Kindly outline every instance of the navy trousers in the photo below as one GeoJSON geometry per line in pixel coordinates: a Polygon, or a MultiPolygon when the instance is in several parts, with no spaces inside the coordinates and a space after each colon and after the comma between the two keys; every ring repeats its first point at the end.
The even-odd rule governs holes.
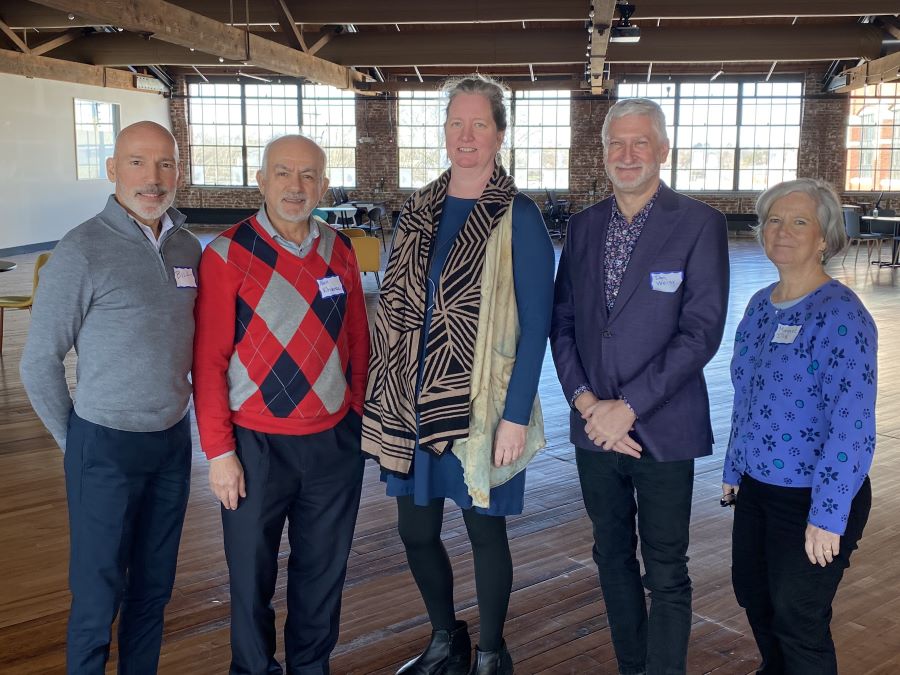
{"type": "Polygon", "coordinates": [[[871,485],[867,477],[852,502],[845,532],[840,541],[839,554],[824,567],[811,563],[805,554],[805,533],[811,500],[811,488],[775,486],[758,481],[745,474],[741,480],[734,516],[732,558],[733,586],[738,602],[745,610],[763,661],[759,671],[760,675],[836,675],[838,671],[835,650],[830,631],[832,603],[839,584],[862,535],[871,508],[871,485]]]}
{"type": "Polygon", "coordinates": [[[104,427],[81,419],[73,411],[69,421],[64,459],[71,543],[69,577],[72,600],[67,636],[67,672],[71,675],[103,675],[109,653],[112,624],[118,612],[119,674],[146,675],[156,673],[162,637],[164,609],[170,598],[175,576],[177,555],[188,498],[191,461],[190,423],[187,415],[172,428],[157,432],[126,432],[104,427]]]}
{"type": "Polygon", "coordinates": [[[278,569],[278,555],[286,519],[290,546],[287,587],[287,619],[283,630],[287,672],[291,675],[320,675],[329,673],[329,657],[338,639],[342,589],[359,506],[364,461],[360,446],[360,417],[351,411],[334,429],[302,436],[267,434],[235,426],[237,453],[244,470],[247,497],[241,500],[236,510],[222,510],[225,551],[230,573],[232,675],[282,674],[282,668],[274,657],[276,645],[275,614],[272,604],[278,569]]]}
{"type": "Polygon", "coordinates": [[[576,458],[586,510],[593,523],[594,541],[593,556],[597,566],[619,670],[623,674],[675,675],[685,673],[688,641],[690,635],[692,590],[687,568],[690,518],[694,470],[694,460],[658,462],[647,456],[637,459],[615,452],[601,452],[577,448],[576,458]],[[645,573],[642,579],[636,553],[639,533],[645,573]],[[649,614],[646,604],[644,587],[651,593],[649,614]]]}

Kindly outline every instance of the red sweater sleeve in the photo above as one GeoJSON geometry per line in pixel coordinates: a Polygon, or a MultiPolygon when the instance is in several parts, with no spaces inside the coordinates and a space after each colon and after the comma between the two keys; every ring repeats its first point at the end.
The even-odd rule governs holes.
{"type": "Polygon", "coordinates": [[[350,385],[351,395],[350,404],[354,411],[362,415],[367,380],[369,356],[369,332],[365,301],[359,268],[355,253],[351,247],[348,258],[348,289],[346,327],[349,346],[349,357],[351,369],[351,380],[350,385]]]}
{"type": "Polygon", "coordinates": [[[211,459],[236,449],[229,403],[229,392],[226,374],[234,348],[237,293],[240,285],[240,278],[215,249],[210,244],[203,253],[199,269],[199,284],[195,310],[195,333],[192,375],[194,390],[194,401],[201,446],[207,457],[211,459]]]}

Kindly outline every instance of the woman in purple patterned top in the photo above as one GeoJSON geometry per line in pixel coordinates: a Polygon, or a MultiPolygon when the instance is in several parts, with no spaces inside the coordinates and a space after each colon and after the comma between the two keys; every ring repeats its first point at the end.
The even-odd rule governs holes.
{"type": "Polygon", "coordinates": [[[831,606],[837,587],[862,534],[872,501],[868,474],[875,447],[875,418],[877,331],[870,315],[852,290],[827,275],[823,264],[847,245],[840,201],[832,187],[820,180],[802,179],[781,183],[761,194],[757,202],[758,235],[768,257],[778,269],[780,281],[754,294],[737,329],[731,369],[735,393],[731,432],[723,473],[723,505],[736,505],[733,531],[732,576],[737,601],[745,610],[764,662],[759,673],[837,674],[837,662],[830,632],[831,606]]]}

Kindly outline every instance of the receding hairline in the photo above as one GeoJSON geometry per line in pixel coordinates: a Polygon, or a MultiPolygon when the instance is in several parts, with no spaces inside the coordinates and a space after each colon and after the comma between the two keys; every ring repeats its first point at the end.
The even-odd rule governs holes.
{"type": "Polygon", "coordinates": [[[260,163],[260,171],[266,172],[268,168],[269,152],[281,142],[299,142],[310,145],[318,151],[319,158],[321,162],[322,176],[325,176],[327,169],[327,155],[324,149],[312,139],[306,136],[299,134],[290,134],[277,137],[269,141],[264,148],[260,163]]]}
{"type": "Polygon", "coordinates": [[[153,121],[141,121],[129,125],[120,131],[116,138],[114,148],[114,156],[119,156],[122,151],[122,145],[131,139],[132,137],[141,132],[151,132],[163,136],[172,143],[174,158],[178,159],[179,153],[178,146],[175,138],[169,129],[153,121]]]}

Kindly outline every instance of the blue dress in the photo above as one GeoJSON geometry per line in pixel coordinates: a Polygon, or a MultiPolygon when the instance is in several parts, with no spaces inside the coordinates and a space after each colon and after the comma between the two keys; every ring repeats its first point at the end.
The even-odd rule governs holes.
{"type": "MultiPolygon", "coordinates": [[[[528,424],[536,393],[550,328],[553,297],[554,252],[540,211],[530,199],[520,194],[514,198],[512,236],[514,283],[520,329],[520,337],[515,364],[511,375],[503,418],[519,424],[528,424]]],[[[434,499],[450,498],[463,509],[472,508],[472,501],[464,481],[461,463],[451,450],[438,455],[417,446],[414,452],[413,464],[408,476],[382,471],[381,478],[386,483],[387,495],[395,497],[412,495],[417,505],[424,506],[434,499]]],[[[422,334],[422,346],[426,343],[432,315],[434,298],[442,270],[454,241],[477,201],[447,196],[434,243],[426,293],[426,312],[422,334]]],[[[525,476],[524,470],[507,482],[491,489],[489,508],[474,507],[478,513],[497,516],[515,515],[523,511],[525,476]]],[[[420,358],[419,387],[421,382],[424,358],[420,358]]]]}

